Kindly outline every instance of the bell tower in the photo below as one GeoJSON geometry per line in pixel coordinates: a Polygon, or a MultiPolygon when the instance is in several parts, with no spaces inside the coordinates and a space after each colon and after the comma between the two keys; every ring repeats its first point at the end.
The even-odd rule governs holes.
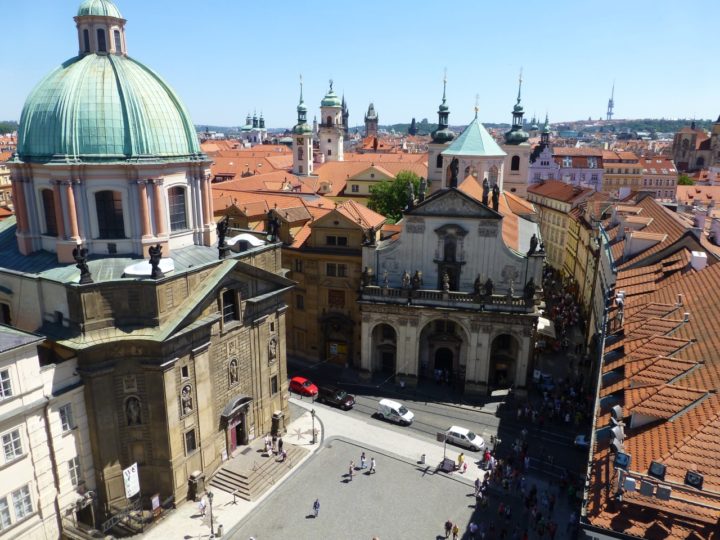
{"type": "Polygon", "coordinates": [[[329,81],[329,90],[321,102],[321,119],[319,127],[319,134],[320,152],[323,154],[325,161],[343,161],[343,145],[344,141],[343,132],[342,104],[340,99],[333,90],[333,80],[329,81]]]}
{"type": "Polygon", "coordinates": [[[304,176],[309,175],[313,172],[313,146],[312,142],[313,136],[313,128],[307,124],[307,109],[304,103],[303,96],[303,85],[301,76],[300,83],[300,96],[299,103],[297,107],[298,118],[297,123],[293,128],[293,142],[292,146],[293,152],[293,174],[304,176]]]}

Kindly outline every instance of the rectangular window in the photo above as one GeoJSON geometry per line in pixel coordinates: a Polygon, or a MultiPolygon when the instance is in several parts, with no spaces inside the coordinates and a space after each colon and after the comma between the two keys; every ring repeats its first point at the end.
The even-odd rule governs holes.
{"type": "Polygon", "coordinates": [[[19,520],[29,515],[33,512],[31,496],[30,495],[29,487],[26,485],[21,488],[13,492],[12,495],[13,505],[16,519],[19,520]]]}
{"type": "Polygon", "coordinates": [[[11,525],[11,519],[7,497],[2,497],[4,498],[0,498],[0,532],[11,525]]]}
{"type": "Polygon", "coordinates": [[[299,258],[298,258],[294,260],[294,271],[300,273],[304,272],[303,271],[303,260],[299,258]]]}
{"type": "Polygon", "coordinates": [[[223,321],[226,323],[236,320],[240,319],[239,311],[237,307],[236,297],[235,290],[231,290],[224,291],[222,295],[223,313],[223,321]]]}
{"type": "Polygon", "coordinates": [[[347,277],[347,265],[343,264],[331,263],[327,263],[326,268],[326,275],[330,277],[347,277]]]}
{"type": "Polygon", "coordinates": [[[5,460],[6,463],[18,458],[22,455],[22,443],[19,429],[17,429],[2,435],[2,442],[5,460]]]}
{"type": "Polygon", "coordinates": [[[330,307],[343,308],[345,307],[345,290],[339,290],[329,289],[328,292],[328,304],[330,307]]]}
{"type": "Polygon", "coordinates": [[[68,466],[71,482],[74,487],[78,486],[80,482],[80,466],[79,457],[76,456],[72,459],[68,461],[68,466]]]}
{"type": "Polygon", "coordinates": [[[186,190],[181,187],[174,187],[168,190],[168,199],[170,223],[171,231],[187,230],[186,201],[186,190]]]}
{"type": "Polygon", "coordinates": [[[9,370],[0,370],[0,400],[2,400],[10,397],[13,395],[11,382],[10,377],[9,370]]]}
{"type": "Polygon", "coordinates": [[[118,30],[114,30],[114,34],[115,52],[119,54],[120,53],[122,52],[121,37],[120,33],[118,30]]]}
{"type": "Polygon", "coordinates": [[[98,29],[97,32],[98,51],[101,52],[107,52],[106,40],[105,31],[102,29],[98,29]]]}
{"type": "Polygon", "coordinates": [[[194,429],[193,429],[185,433],[185,439],[186,455],[189,455],[197,449],[196,438],[194,429]]]}
{"type": "Polygon", "coordinates": [[[125,238],[124,219],[122,205],[122,194],[117,191],[104,190],[106,191],[100,191],[95,194],[97,217],[100,239],[108,239],[125,238]]]}
{"type": "Polygon", "coordinates": [[[54,196],[54,192],[50,189],[43,189],[41,193],[44,213],[45,229],[45,234],[54,237],[58,236],[54,196]]]}
{"type": "Polygon", "coordinates": [[[588,157],[588,168],[597,168],[597,158],[593,157],[588,157]]]}
{"type": "Polygon", "coordinates": [[[75,427],[72,411],[72,405],[69,403],[59,408],[59,410],[63,432],[69,431],[75,427]]]}
{"type": "Polygon", "coordinates": [[[351,191],[354,193],[358,193],[359,191],[359,185],[355,184],[354,183],[351,187],[351,191]]]}
{"type": "Polygon", "coordinates": [[[278,390],[278,379],[277,375],[272,377],[271,376],[270,385],[270,389],[271,395],[273,395],[277,394],[278,390]]]}
{"type": "Polygon", "coordinates": [[[305,296],[297,294],[299,295],[296,295],[296,309],[300,310],[304,310],[304,297],[305,296]]]}
{"type": "Polygon", "coordinates": [[[335,246],[347,246],[347,237],[341,236],[326,236],[326,245],[335,246]]]}

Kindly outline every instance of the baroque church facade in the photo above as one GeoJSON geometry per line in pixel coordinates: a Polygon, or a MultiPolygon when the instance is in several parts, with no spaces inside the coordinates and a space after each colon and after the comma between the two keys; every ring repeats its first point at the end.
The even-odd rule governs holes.
{"type": "Polygon", "coordinates": [[[476,117],[457,138],[449,129],[445,91],[439,112],[439,124],[430,146],[429,173],[433,193],[425,199],[423,185],[417,199],[410,193],[399,235],[370,242],[363,249],[363,273],[360,299],[362,319],[361,336],[361,370],[367,374],[384,373],[410,385],[423,378],[432,378],[441,373],[452,380],[460,392],[482,394],[492,387],[513,385],[522,388],[527,383],[538,316],[536,301],[541,282],[544,256],[537,225],[513,211],[522,203],[517,197],[502,191],[505,154],[476,117]]]}
{"type": "Polygon", "coordinates": [[[282,432],[289,413],[285,348],[285,296],[293,284],[282,276],[280,244],[263,234],[231,236],[224,223],[215,227],[210,189],[209,160],[200,150],[193,124],[179,98],[158,75],[127,55],[124,18],[111,0],[84,0],[75,18],[80,52],[41,81],[27,99],[20,122],[17,154],[9,162],[17,216],[0,223],[0,303],[15,327],[44,336],[40,357],[45,366],[74,362],[86,403],[90,451],[94,481],[92,503],[99,518],[127,504],[122,471],[137,463],[142,498],[158,492],[162,500],[188,498],[191,474],[209,475],[251,440],[268,432],[282,432]]]}

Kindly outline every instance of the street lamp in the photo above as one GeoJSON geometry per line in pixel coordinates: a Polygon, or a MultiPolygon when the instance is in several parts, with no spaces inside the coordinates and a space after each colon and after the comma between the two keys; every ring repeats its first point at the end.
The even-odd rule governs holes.
{"type": "Polygon", "coordinates": [[[315,415],[316,413],[314,409],[311,409],[312,425],[312,439],[311,444],[315,444],[316,442],[315,420],[315,415]]]}
{"type": "Polygon", "coordinates": [[[207,495],[210,507],[210,517],[211,533],[211,537],[214,537],[214,533],[213,512],[213,499],[214,495],[211,491],[207,491],[207,495]]]}

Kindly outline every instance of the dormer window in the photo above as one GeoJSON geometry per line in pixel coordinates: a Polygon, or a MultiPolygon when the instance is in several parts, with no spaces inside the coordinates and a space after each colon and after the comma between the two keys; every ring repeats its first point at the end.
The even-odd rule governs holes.
{"type": "Polygon", "coordinates": [[[107,52],[106,38],[105,31],[104,29],[98,29],[97,34],[98,52],[107,52]]]}

